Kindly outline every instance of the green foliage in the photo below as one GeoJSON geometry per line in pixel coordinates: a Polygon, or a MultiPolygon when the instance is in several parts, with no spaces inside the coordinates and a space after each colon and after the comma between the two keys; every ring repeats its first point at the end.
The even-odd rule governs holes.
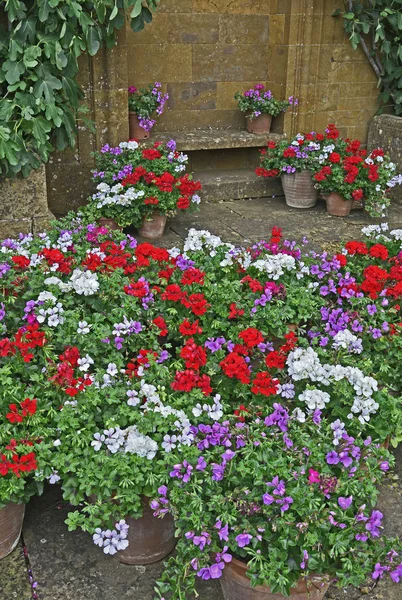
{"type": "Polygon", "coordinates": [[[160,0],[95,0],[91,1],[75,0],[0,0],[0,176],[12,177],[19,173],[25,176],[48,160],[50,152],[55,148],[62,150],[75,144],[78,117],[84,112],[80,105],[83,93],[76,79],[78,71],[78,57],[87,51],[93,57],[105,43],[109,49],[115,44],[117,31],[123,27],[128,10],[133,31],[139,31],[152,20],[152,12],[157,6],[160,0]]]}
{"type": "Polygon", "coordinates": [[[397,115],[402,115],[402,0],[346,0],[347,11],[337,10],[334,16],[342,14],[344,21],[344,28],[355,50],[360,45],[379,79],[379,86],[381,90],[379,98],[383,104],[391,105],[397,115]]]}

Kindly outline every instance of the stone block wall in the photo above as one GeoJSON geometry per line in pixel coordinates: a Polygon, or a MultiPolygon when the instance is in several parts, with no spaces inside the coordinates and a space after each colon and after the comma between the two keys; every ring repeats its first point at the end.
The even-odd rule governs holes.
{"type": "Polygon", "coordinates": [[[343,5],[342,0],[163,0],[153,20],[142,33],[127,31],[128,83],[140,87],[159,80],[170,94],[169,109],[158,122],[158,131],[189,130],[199,128],[244,127],[244,115],[238,111],[233,96],[236,91],[246,89],[258,82],[268,85],[279,99],[294,95],[301,99],[298,113],[290,112],[274,121],[274,131],[292,133],[302,130],[323,130],[329,122],[338,123],[342,134],[367,140],[368,123],[378,108],[377,99],[378,94],[376,78],[363,52],[353,50],[343,30],[342,20],[331,17],[334,11],[343,5]]]}

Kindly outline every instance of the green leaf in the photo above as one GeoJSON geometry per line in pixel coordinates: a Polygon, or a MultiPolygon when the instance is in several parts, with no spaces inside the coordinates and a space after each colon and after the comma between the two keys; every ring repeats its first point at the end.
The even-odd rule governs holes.
{"type": "Polygon", "coordinates": [[[346,19],[351,20],[355,18],[355,14],[352,12],[347,12],[349,13],[344,13],[343,17],[346,19]]]}
{"type": "Polygon", "coordinates": [[[86,41],[88,52],[90,56],[94,56],[98,51],[100,47],[100,40],[97,28],[95,27],[88,27],[86,34],[86,41]]]}
{"type": "Polygon", "coordinates": [[[9,84],[13,84],[19,81],[21,75],[25,70],[21,62],[15,62],[8,60],[3,64],[2,68],[5,73],[5,79],[9,84]]]}
{"type": "Polygon", "coordinates": [[[150,10],[148,8],[144,7],[142,11],[142,15],[145,22],[148,23],[152,22],[152,14],[150,10]]]}
{"type": "Polygon", "coordinates": [[[41,80],[39,79],[35,85],[34,88],[35,95],[40,98],[43,96],[46,102],[50,102],[54,96],[53,92],[62,88],[62,84],[60,80],[48,73],[46,74],[46,78],[41,80]]]}
{"type": "Polygon", "coordinates": [[[131,20],[131,28],[134,32],[138,32],[144,29],[144,20],[142,16],[143,15],[140,15],[131,20]]]}
{"type": "Polygon", "coordinates": [[[140,15],[142,11],[142,0],[135,0],[135,3],[133,8],[130,14],[131,18],[134,19],[140,15]]]}
{"type": "Polygon", "coordinates": [[[116,17],[118,13],[118,8],[116,3],[110,15],[110,20],[112,20],[116,17]]]}

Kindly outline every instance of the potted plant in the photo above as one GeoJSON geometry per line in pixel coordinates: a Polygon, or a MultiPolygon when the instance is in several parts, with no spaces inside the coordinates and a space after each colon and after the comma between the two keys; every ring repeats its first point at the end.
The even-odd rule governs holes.
{"type": "MultiPolygon", "coordinates": [[[[51,420],[41,401],[34,398],[19,395],[21,388],[17,379],[15,383],[16,393],[9,394],[8,403],[1,397],[0,402],[0,560],[9,554],[17,546],[22,528],[26,504],[32,495],[41,493],[44,481],[51,478],[53,474],[51,466],[51,452],[55,438],[50,435],[51,427],[51,420]],[[19,400],[13,400],[17,396],[19,400]]],[[[10,392],[9,367],[1,367],[0,372],[5,386],[10,392]]]]}
{"type": "Polygon", "coordinates": [[[382,513],[374,508],[378,493],[377,487],[393,459],[385,450],[372,443],[370,438],[355,439],[344,432],[341,439],[334,438],[332,429],[317,411],[302,424],[278,403],[273,412],[258,410],[251,412],[246,422],[221,421],[213,427],[199,426],[195,431],[195,443],[183,452],[180,463],[172,465],[169,483],[152,502],[156,514],[167,509],[175,516],[179,536],[175,557],[170,558],[156,590],[160,598],[170,593],[173,599],[193,596],[196,579],[220,579],[225,600],[285,598],[289,595],[302,599],[322,599],[332,579],[341,586],[362,584],[371,573],[375,579],[380,568],[390,571],[395,581],[401,569],[401,542],[397,539],[387,539],[381,536],[382,513]],[[336,462],[333,457],[340,454],[351,459],[336,462]]]}
{"type": "Polygon", "coordinates": [[[248,90],[243,93],[239,91],[235,94],[234,98],[238,101],[238,106],[241,111],[246,113],[247,125],[247,130],[251,133],[270,133],[272,118],[278,116],[281,112],[285,112],[290,106],[297,106],[298,100],[292,96],[286,101],[277,101],[270,90],[265,90],[264,85],[260,84],[256,84],[253,88],[248,90]]]}
{"type": "Polygon", "coordinates": [[[287,205],[296,208],[313,208],[318,200],[318,193],[313,183],[312,176],[322,150],[323,135],[312,133],[298,134],[290,143],[285,140],[278,143],[272,141],[268,142],[267,148],[262,150],[260,167],[256,168],[256,175],[264,177],[276,177],[280,175],[287,205]]]}
{"type": "Polygon", "coordinates": [[[98,189],[85,210],[87,217],[98,221],[103,217],[114,220],[120,228],[130,225],[138,228],[141,236],[152,239],[160,237],[163,233],[168,217],[174,215],[177,210],[195,210],[200,201],[198,193],[201,189],[200,182],[192,180],[191,175],[184,174],[188,158],[185,154],[178,152],[174,140],[170,140],[164,145],[156,141],[153,148],[141,149],[136,141],[122,142],[115,148],[105,145],[99,153],[95,153],[96,169],[93,174],[98,189]]]}
{"type": "Polygon", "coordinates": [[[334,216],[346,216],[350,213],[354,202],[362,201],[364,207],[371,216],[383,216],[385,209],[390,205],[390,200],[387,196],[388,189],[400,182],[401,178],[395,175],[395,166],[380,148],[369,152],[361,147],[361,143],[357,140],[343,139],[339,137],[339,132],[332,123],[326,130],[326,139],[331,140],[323,150],[314,178],[316,186],[326,199],[328,213],[334,216]]]}
{"type": "Polygon", "coordinates": [[[150,85],[146,88],[142,88],[138,90],[135,86],[128,86],[129,124],[129,131],[130,139],[143,140],[148,138],[152,129],[157,121],[150,117],[155,112],[159,116],[163,113],[165,105],[169,97],[167,93],[163,94],[160,90],[162,83],[156,82],[150,85]]]}

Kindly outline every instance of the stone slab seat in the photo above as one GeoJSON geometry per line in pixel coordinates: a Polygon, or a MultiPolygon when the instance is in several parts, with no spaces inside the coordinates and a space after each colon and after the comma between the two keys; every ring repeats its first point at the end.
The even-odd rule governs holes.
{"type": "Polygon", "coordinates": [[[199,171],[194,173],[194,179],[202,182],[202,202],[222,202],[234,200],[272,197],[283,196],[283,191],[279,178],[269,179],[257,177],[253,169],[238,169],[234,170],[199,171]]]}
{"type": "Polygon", "coordinates": [[[166,142],[172,139],[176,141],[178,151],[189,151],[225,149],[246,148],[258,148],[266,146],[268,141],[279,141],[286,138],[285,134],[272,133],[266,134],[255,134],[249,133],[245,130],[223,129],[213,129],[189,131],[153,132],[150,138],[141,143],[143,147],[152,147],[156,141],[166,142]]]}

